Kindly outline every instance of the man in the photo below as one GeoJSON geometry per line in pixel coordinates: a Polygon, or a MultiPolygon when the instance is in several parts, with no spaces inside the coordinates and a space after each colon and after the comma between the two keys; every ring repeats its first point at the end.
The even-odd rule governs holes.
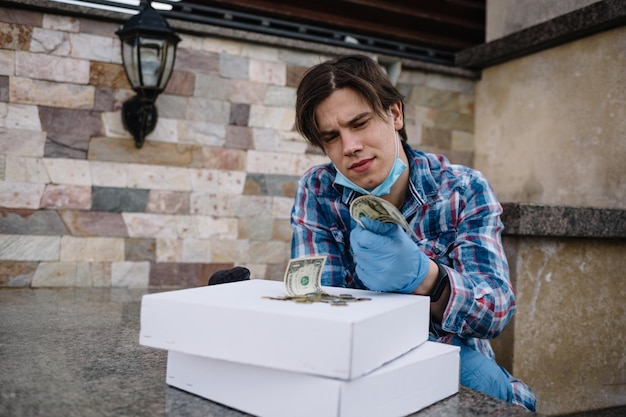
{"type": "Polygon", "coordinates": [[[392,84],[376,62],[364,55],[343,56],[315,66],[306,72],[297,90],[296,129],[312,144],[322,149],[332,162],[311,168],[299,182],[291,219],[293,229],[292,258],[325,254],[328,258],[321,277],[323,285],[425,295],[431,297],[430,340],[461,346],[461,384],[534,411],[536,400],[530,388],[497,365],[488,339],[498,336],[515,312],[515,299],[508,275],[508,267],[501,243],[501,207],[487,181],[477,170],[450,164],[444,156],[424,153],[413,149],[406,143],[403,97],[392,84]],[[372,194],[387,200],[399,209],[419,239],[413,239],[397,225],[363,218],[363,228],[350,217],[349,207],[354,198],[364,194],[372,194]]]}

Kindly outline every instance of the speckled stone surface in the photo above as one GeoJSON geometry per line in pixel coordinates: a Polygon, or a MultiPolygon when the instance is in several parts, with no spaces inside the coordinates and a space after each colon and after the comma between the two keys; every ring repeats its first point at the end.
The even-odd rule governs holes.
{"type": "MultiPolygon", "coordinates": [[[[0,416],[23,417],[99,417],[104,416],[235,417],[248,415],[238,411],[167,386],[165,380],[167,351],[143,347],[138,344],[140,309],[140,300],[145,291],[118,289],[9,289],[0,291],[0,416]]],[[[520,408],[461,387],[459,393],[414,414],[421,417],[520,416],[535,415],[520,408]]]]}
{"type": "Polygon", "coordinates": [[[457,54],[455,61],[457,66],[465,68],[485,68],[586,36],[626,24],[626,3],[622,0],[603,0],[569,13],[490,42],[462,51],[457,54]]]}
{"type": "Polygon", "coordinates": [[[626,238],[626,210],[620,209],[609,209],[586,207],[571,207],[538,205],[519,203],[503,203],[503,213],[501,217],[505,227],[504,235],[542,236],[547,237],[553,236],[570,237],[613,238],[626,238]]]}

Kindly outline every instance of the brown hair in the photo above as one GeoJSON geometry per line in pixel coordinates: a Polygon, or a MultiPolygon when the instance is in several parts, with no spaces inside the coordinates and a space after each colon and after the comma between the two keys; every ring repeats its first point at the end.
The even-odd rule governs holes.
{"type": "MultiPolygon", "coordinates": [[[[402,111],[404,117],[404,96],[396,89],[378,63],[365,55],[347,55],[336,58],[311,67],[304,75],[297,89],[295,129],[313,145],[322,148],[322,144],[319,137],[319,131],[315,117],[315,111],[318,105],[335,91],[344,88],[350,88],[362,96],[371,106],[375,113],[381,117],[385,117],[387,109],[398,101],[402,101],[402,111]]],[[[404,141],[408,140],[404,126],[399,131],[400,136],[404,141]]]]}

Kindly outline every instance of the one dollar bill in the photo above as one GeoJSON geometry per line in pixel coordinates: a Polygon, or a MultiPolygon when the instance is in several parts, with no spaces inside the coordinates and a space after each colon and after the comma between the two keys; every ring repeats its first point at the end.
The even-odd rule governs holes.
{"type": "Polygon", "coordinates": [[[361,221],[361,217],[366,217],[375,220],[388,223],[395,223],[404,229],[415,241],[419,241],[417,236],[399,210],[391,203],[381,198],[370,195],[364,195],[355,199],[350,206],[350,215],[361,227],[366,228],[361,221]]]}
{"type": "Polygon", "coordinates": [[[284,283],[286,291],[289,296],[296,296],[316,293],[321,294],[325,293],[321,287],[321,276],[326,260],[327,256],[314,256],[310,257],[306,257],[290,259],[284,277],[284,283]]]}

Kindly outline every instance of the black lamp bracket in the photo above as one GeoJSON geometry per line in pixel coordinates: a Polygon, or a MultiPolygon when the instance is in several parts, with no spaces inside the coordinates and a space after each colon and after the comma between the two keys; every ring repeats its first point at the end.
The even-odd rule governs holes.
{"type": "Polygon", "coordinates": [[[123,103],[122,112],[122,117],[124,126],[132,135],[134,139],[136,148],[141,148],[145,141],[145,137],[154,130],[157,122],[157,109],[154,102],[144,99],[137,95],[123,103]]]}

